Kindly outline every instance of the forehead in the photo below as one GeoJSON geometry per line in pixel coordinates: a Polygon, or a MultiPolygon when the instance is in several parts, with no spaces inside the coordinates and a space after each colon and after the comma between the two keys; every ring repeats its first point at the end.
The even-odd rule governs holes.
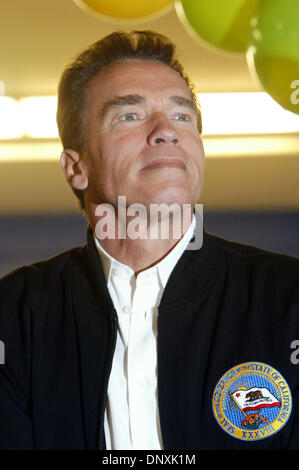
{"type": "Polygon", "coordinates": [[[145,97],[162,95],[164,97],[178,95],[190,98],[191,92],[187,84],[178,72],[166,65],[150,61],[128,61],[109,65],[97,73],[89,82],[87,92],[89,96],[93,101],[102,102],[114,96],[137,93],[145,97]]]}

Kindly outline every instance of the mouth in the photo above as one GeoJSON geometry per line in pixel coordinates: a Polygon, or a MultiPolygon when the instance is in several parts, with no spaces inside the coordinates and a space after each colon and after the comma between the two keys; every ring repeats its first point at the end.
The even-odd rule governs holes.
{"type": "Polygon", "coordinates": [[[185,163],[181,160],[176,158],[161,158],[153,161],[141,169],[144,170],[149,170],[163,168],[173,168],[186,169],[185,163]]]}

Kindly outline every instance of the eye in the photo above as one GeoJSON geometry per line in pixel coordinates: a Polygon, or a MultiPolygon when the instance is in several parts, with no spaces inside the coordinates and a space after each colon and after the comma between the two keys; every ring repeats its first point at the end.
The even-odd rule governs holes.
{"type": "Polygon", "coordinates": [[[188,114],[180,113],[175,115],[175,119],[181,121],[189,121],[190,119],[189,115],[188,114]]]}
{"type": "Polygon", "coordinates": [[[137,115],[134,113],[130,113],[132,112],[128,113],[127,113],[121,116],[120,120],[127,121],[132,121],[137,119],[137,115]]]}

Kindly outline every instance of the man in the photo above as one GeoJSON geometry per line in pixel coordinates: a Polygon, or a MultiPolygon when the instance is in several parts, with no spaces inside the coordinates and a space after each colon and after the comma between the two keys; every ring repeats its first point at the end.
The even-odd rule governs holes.
{"type": "Polygon", "coordinates": [[[51,259],[18,269],[4,277],[0,284],[0,330],[5,349],[5,361],[0,370],[0,447],[6,449],[274,449],[299,447],[298,370],[291,358],[291,345],[298,336],[298,299],[299,262],[295,258],[271,253],[225,240],[204,232],[202,244],[195,250],[190,248],[202,221],[194,210],[202,187],[204,164],[200,111],[191,85],[175,57],[173,44],[164,36],[151,32],[115,33],[99,41],[81,54],[64,72],[59,87],[57,121],[64,150],[61,159],[64,175],[77,196],[89,222],[86,246],[70,250],[51,259]],[[139,237],[127,236],[137,207],[143,209],[139,218],[139,237]],[[173,208],[171,214],[166,211],[153,221],[149,215],[154,204],[173,208]],[[169,230],[169,237],[151,236],[153,228],[161,230],[163,222],[169,230]],[[119,206],[120,197],[125,197],[125,218],[119,206]]]}

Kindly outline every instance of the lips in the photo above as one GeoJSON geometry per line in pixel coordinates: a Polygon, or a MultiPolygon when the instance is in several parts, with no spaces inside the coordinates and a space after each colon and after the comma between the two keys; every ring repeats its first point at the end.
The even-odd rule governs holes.
{"type": "Polygon", "coordinates": [[[171,167],[175,168],[186,169],[185,163],[181,160],[177,158],[160,158],[154,160],[141,169],[146,170],[148,170],[162,168],[167,167],[171,168],[171,167]]]}

